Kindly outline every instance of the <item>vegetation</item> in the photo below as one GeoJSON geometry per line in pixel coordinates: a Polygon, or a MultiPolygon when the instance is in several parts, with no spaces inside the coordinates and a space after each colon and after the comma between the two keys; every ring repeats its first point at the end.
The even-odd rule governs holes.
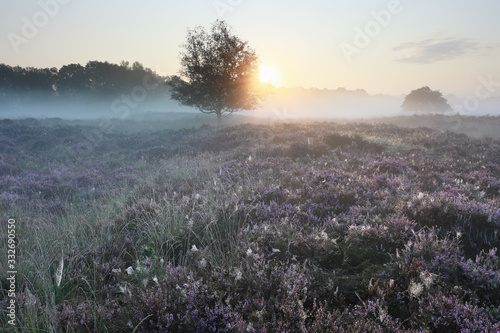
{"type": "Polygon", "coordinates": [[[134,92],[138,88],[147,90],[148,98],[155,97],[168,99],[169,95],[165,84],[166,78],[162,77],[150,69],[137,62],[131,65],[124,61],[119,65],[106,62],[90,61],[84,66],[77,64],[70,64],[57,68],[12,67],[5,64],[0,64],[0,106],[9,107],[15,107],[18,103],[48,101],[52,102],[61,101],[73,101],[104,100],[109,103],[124,94],[136,94],[141,101],[145,98],[143,91],[134,92]]]}
{"type": "Polygon", "coordinates": [[[450,111],[451,108],[447,101],[442,95],[441,91],[434,91],[426,86],[419,89],[413,90],[410,94],[406,96],[404,101],[402,105],[402,109],[406,111],[429,112],[441,112],[450,111]]]}
{"type": "Polygon", "coordinates": [[[232,33],[224,21],[219,20],[212,26],[210,34],[201,27],[188,31],[187,40],[184,46],[185,51],[181,53],[181,66],[180,77],[176,76],[171,79],[170,84],[172,88],[172,98],[184,105],[195,107],[204,113],[216,114],[220,124],[222,116],[231,114],[238,111],[255,109],[262,98],[257,86],[259,66],[257,55],[246,43],[232,33]]]}
{"type": "MultiPolygon", "coordinates": [[[[148,133],[138,130],[124,132],[117,121],[106,133],[99,127],[72,122],[27,120],[0,120],[0,219],[15,218],[18,244],[17,331],[102,332],[417,332],[498,332],[500,328],[500,264],[498,256],[500,219],[500,141],[424,128],[403,128],[388,124],[330,123],[254,125],[236,125],[217,130],[209,125],[196,129],[165,130],[148,133]]],[[[6,309],[7,284],[3,259],[0,263],[0,312],[6,309]]],[[[9,329],[4,313],[0,314],[0,330],[9,329]]],[[[0,248],[6,249],[6,237],[0,238],[0,248]]]]}

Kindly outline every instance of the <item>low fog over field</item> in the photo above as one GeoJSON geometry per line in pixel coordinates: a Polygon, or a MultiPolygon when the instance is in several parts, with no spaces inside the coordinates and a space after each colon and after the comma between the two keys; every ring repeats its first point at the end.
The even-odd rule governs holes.
{"type": "MultiPolygon", "coordinates": [[[[193,113],[199,113],[198,108],[182,105],[171,98],[170,77],[160,75],[136,62],[132,66],[123,61],[120,65],[103,62],[91,61],[84,66],[77,64],[66,65],[60,68],[22,68],[0,64],[0,74],[4,76],[0,84],[0,117],[16,119],[27,117],[41,118],[84,119],[111,118],[126,119],[146,113],[193,113]]],[[[248,111],[242,110],[241,115],[276,120],[331,118],[336,119],[355,119],[436,113],[428,110],[414,111],[403,110],[402,106],[406,95],[370,94],[362,89],[349,90],[342,87],[334,89],[298,88],[275,87],[268,85],[265,92],[265,97],[255,110],[248,111]]],[[[471,116],[500,115],[500,97],[479,98],[473,95],[462,97],[449,93],[445,97],[451,109],[439,113],[449,116],[458,114],[471,116]]]]}
{"type": "MultiPolygon", "coordinates": [[[[425,114],[417,112],[405,112],[400,108],[405,96],[371,95],[362,90],[349,91],[342,88],[331,90],[326,90],[298,88],[276,88],[256,110],[240,112],[241,116],[268,118],[272,120],[323,119],[356,119],[425,114]]],[[[28,98],[28,100],[13,101],[6,98],[0,105],[0,118],[7,119],[18,119],[28,117],[36,118],[87,119],[112,118],[124,119],[133,118],[145,113],[186,113],[188,117],[193,114],[200,114],[197,109],[181,105],[170,99],[166,92],[162,97],[150,97],[136,101],[132,98],[123,100],[119,96],[115,99],[97,99],[91,95],[82,97],[76,100],[61,98],[57,100],[52,100],[45,98],[28,98]]],[[[450,117],[457,114],[471,116],[500,116],[500,98],[492,98],[482,101],[476,108],[469,110],[463,106],[464,100],[451,95],[449,101],[455,101],[453,110],[443,114],[450,117]]]]}

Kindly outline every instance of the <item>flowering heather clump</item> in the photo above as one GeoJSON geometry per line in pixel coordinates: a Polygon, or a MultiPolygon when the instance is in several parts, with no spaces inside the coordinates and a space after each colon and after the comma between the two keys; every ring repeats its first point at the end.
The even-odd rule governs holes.
{"type": "Polygon", "coordinates": [[[445,192],[440,190],[440,192],[429,194],[425,194],[421,192],[411,200],[407,204],[403,209],[406,215],[416,221],[421,225],[437,227],[444,234],[451,232],[460,232],[467,255],[475,255],[481,250],[500,246],[499,238],[496,235],[497,231],[500,226],[500,209],[496,203],[491,201],[477,202],[466,198],[462,195],[457,194],[451,191],[445,192]]]}
{"type": "MultiPolygon", "coordinates": [[[[129,129],[141,124],[116,122],[108,132],[87,123],[69,125],[61,121],[0,121],[0,206],[4,219],[13,216],[18,220],[19,278],[20,331],[207,332],[499,332],[500,263],[498,258],[500,219],[500,141],[492,139],[473,139],[466,135],[423,128],[407,129],[388,124],[322,123],[229,126],[219,129],[208,126],[198,129],[154,132],[129,129]]],[[[0,275],[2,296],[7,293],[5,277],[0,275]]],[[[0,330],[9,327],[1,315],[0,330]]]]}
{"type": "Polygon", "coordinates": [[[466,285],[478,295],[476,296],[486,304],[491,304],[496,306],[500,305],[500,301],[497,296],[500,294],[500,259],[496,256],[497,248],[493,248],[486,254],[483,250],[476,258],[474,262],[471,259],[463,260],[460,263],[466,285]]]}
{"type": "Polygon", "coordinates": [[[219,292],[210,290],[211,288],[202,281],[198,279],[189,270],[168,266],[164,279],[157,285],[146,289],[139,287],[132,288],[131,292],[132,296],[127,304],[130,317],[130,328],[138,326],[138,332],[192,331],[213,331],[222,332],[243,331],[246,326],[237,310],[241,305],[237,303],[231,304],[231,297],[219,292]]]}
{"type": "Polygon", "coordinates": [[[100,326],[97,322],[104,321],[111,321],[116,310],[109,310],[103,305],[93,303],[90,301],[83,301],[76,304],[65,303],[62,307],[59,314],[60,318],[59,317],[61,328],[64,330],[79,332],[86,332],[99,330],[100,326]]]}
{"type": "Polygon", "coordinates": [[[417,315],[417,319],[421,327],[425,327],[437,332],[445,331],[450,332],[456,331],[477,332],[498,332],[500,329],[500,322],[498,322],[498,318],[494,319],[494,317],[489,309],[480,307],[472,302],[465,302],[456,296],[447,296],[440,294],[427,298],[419,300],[419,310],[417,315]]]}

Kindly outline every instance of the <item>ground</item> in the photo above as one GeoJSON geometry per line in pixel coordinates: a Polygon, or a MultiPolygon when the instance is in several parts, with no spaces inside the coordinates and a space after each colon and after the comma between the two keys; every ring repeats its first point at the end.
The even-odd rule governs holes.
{"type": "MultiPolygon", "coordinates": [[[[499,245],[500,211],[500,140],[467,131],[473,123],[499,121],[495,118],[468,118],[453,132],[434,127],[404,128],[404,118],[383,122],[304,122],[264,124],[236,124],[219,129],[208,125],[199,128],[160,130],[162,121],[117,121],[83,122],[53,120],[0,120],[0,219],[16,219],[17,272],[17,330],[140,332],[301,332],[369,331],[402,332],[499,331],[500,264],[496,251],[499,245]]],[[[2,275],[1,312],[7,308],[8,280],[2,275]]],[[[0,327],[9,328],[6,315],[1,315],[0,327]]],[[[1,238],[0,248],[7,249],[7,237],[1,238]]],[[[5,259],[0,264],[4,273],[5,259]]]]}

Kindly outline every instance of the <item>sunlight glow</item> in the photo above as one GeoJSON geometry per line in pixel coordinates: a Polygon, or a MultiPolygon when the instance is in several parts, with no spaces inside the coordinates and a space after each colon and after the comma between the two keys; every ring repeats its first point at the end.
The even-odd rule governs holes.
{"type": "Polygon", "coordinates": [[[269,83],[276,87],[280,87],[280,78],[279,73],[274,66],[267,64],[262,64],[260,67],[259,75],[259,79],[261,83],[269,83]]]}

